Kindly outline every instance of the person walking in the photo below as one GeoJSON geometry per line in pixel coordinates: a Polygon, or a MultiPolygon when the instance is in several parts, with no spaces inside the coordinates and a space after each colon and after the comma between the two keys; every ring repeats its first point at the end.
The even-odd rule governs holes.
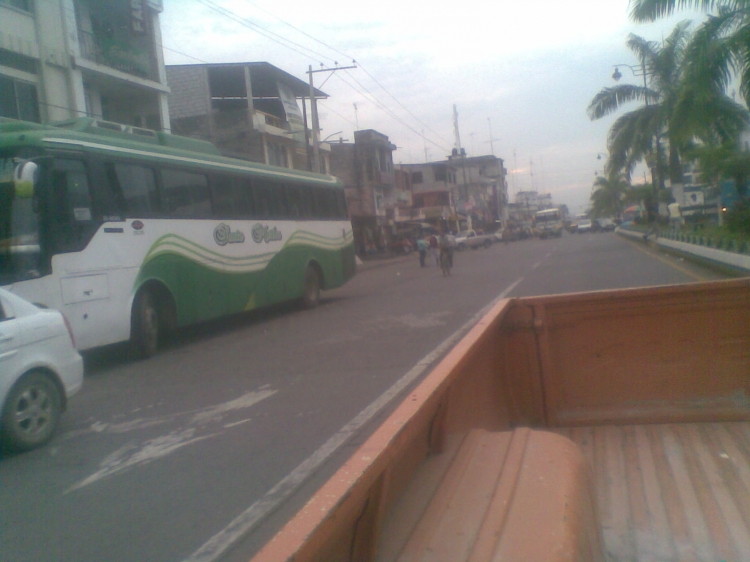
{"type": "Polygon", "coordinates": [[[419,254],[420,267],[425,267],[426,265],[425,261],[428,250],[428,244],[426,240],[422,237],[417,240],[417,247],[419,254]]]}
{"type": "Polygon", "coordinates": [[[438,237],[434,234],[429,237],[429,250],[432,261],[435,267],[439,267],[439,244],[438,237]]]}
{"type": "Polygon", "coordinates": [[[444,225],[441,229],[441,234],[438,241],[441,260],[443,256],[444,256],[448,263],[449,268],[453,268],[453,256],[456,243],[455,238],[444,225]]]}

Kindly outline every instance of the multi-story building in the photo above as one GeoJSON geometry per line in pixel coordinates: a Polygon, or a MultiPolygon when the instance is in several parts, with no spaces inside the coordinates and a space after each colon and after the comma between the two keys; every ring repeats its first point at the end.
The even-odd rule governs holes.
{"type": "Polygon", "coordinates": [[[342,142],[331,144],[331,173],[336,176],[344,183],[348,208],[352,224],[356,247],[362,253],[385,249],[389,244],[395,231],[395,216],[400,200],[403,205],[405,197],[403,193],[408,187],[408,178],[394,172],[392,153],[397,147],[389,141],[388,136],[373,130],[354,131],[354,143],[342,142]],[[396,186],[396,178],[405,189],[398,190],[396,186]]]}
{"type": "MultiPolygon", "coordinates": [[[[304,170],[311,169],[311,138],[306,122],[305,98],[309,98],[309,84],[266,62],[247,62],[223,64],[172,65],[166,67],[167,80],[172,92],[168,98],[173,133],[209,141],[216,145],[224,154],[266,164],[304,170]],[[296,99],[302,99],[302,113],[296,99]]],[[[322,143],[321,172],[329,172],[328,144],[322,143]]],[[[315,98],[328,97],[322,91],[314,89],[315,98]]]]}
{"type": "Polygon", "coordinates": [[[505,179],[506,172],[502,159],[490,155],[474,157],[467,157],[463,151],[454,150],[451,156],[445,161],[403,165],[403,169],[411,172],[414,195],[423,192],[431,195],[423,200],[437,204],[420,207],[421,200],[416,200],[409,218],[419,218],[432,223],[444,218],[450,220],[457,229],[487,226],[507,219],[507,185],[505,179]]]}
{"type": "Polygon", "coordinates": [[[0,116],[39,122],[56,121],[86,116],[127,125],[162,130],[170,129],[167,101],[168,88],[164,68],[159,18],[163,6],[160,0],[0,0],[0,116]]]}

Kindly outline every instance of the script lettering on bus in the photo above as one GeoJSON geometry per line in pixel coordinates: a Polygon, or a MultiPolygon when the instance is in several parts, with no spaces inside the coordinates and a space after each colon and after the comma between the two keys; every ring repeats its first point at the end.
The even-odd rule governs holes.
{"type": "Polygon", "coordinates": [[[251,234],[253,240],[257,243],[276,241],[282,240],[282,234],[276,227],[270,228],[269,226],[257,223],[252,227],[251,234]]]}
{"type": "Polygon", "coordinates": [[[237,243],[243,243],[245,240],[245,236],[240,230],[232,231],[230,226],[224,223],[220,223],[214,230],[213,236],[216,243],[220,246],[225,246],[226,244],[237,243]]]}

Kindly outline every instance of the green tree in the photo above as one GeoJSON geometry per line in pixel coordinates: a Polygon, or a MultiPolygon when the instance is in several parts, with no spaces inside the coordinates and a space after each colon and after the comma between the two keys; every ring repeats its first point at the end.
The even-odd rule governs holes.
{"type": "Polygon", "coordinates": [[[591,213],[593,218],[606,217],[621,217],[625,197],[630,188],[630,185],[626,177],[622,174],[614,174],[607,176],[598,176],[594,183],[594,190],[591,196],[591,213]]]}
{"type": "Polygon", "coordinates": [[[714,77],[720,79],[722,86],[725,90],[737,72],[739,77],[741,93],[746,103],[750,106],[750,0],[631,0],[631,18],[637,22],[651,22],[670,15],[678,10],[689,9],[712,12],[704,23],[698,29],[697,36],[703,36],[704,46],[710,49],[701,53],[694,53],[690,58],[696,64],[710,70],[714,77]]]}
{"type": "Polygon", "coordinates": [[[712,62],[726,56],[727,46],[715,40],[716,36],[706,32],[692,36],[689,30],[690,24],[686,21],[678,24],[667,38],[660,43],[646,40],[636,35],[630,34],[627,45],[639,61],[647,79],[643,86],[624,84],[602,89],[594,98],[588,108],[589,117],[594,121],[619,110],[626,102],[641,101],[644,105],[619,117],[610,129],[608,139],[609,157],[606,168],[609,175],[624,170],[628,175],[638,162],[645,160],[652,172],[652,184],[662,188],[667,175],[673,184],[682,183],[682,157],[699,143],[718,144],[736,138],[748,121],[747,111],[724,93],[726,78],[723,69],[712,62]]]}
{"type": "Polygon", "coordinates": [[[619,117],[610,129],[608,139],[609,157],[606,168],[609,174],[624,170],[629,174],[638,162],[646,160],[652,172],[653,184],[662,186],[665,178],[663,172],[663,154],[665,140],[669,156],[667,166],[670,178],[679,183],[681,175],[679,163],[679,142],[671,133],[677,129],[670,125],[678,99],[684,55],[689,39],[689,22],[681,22],[662,43],[647,40],[634,34],[629,35],[627,46],[636,55],[647,78],[644,85],[621,84],[601,90],[593,99],[588,108],[588,115],[593,121],[618,111],[624,104],[635,101],[643,102],[643,106],[619,117]]]}

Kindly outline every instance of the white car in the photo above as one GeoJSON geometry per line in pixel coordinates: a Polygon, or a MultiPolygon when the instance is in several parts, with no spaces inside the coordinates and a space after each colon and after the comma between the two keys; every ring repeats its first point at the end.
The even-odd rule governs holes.
{"type": "Polygon", "coordinates": [[[576,232],[580,234],[585,233],[592,232],[593,228],[592,221],[588,219],[579,219],[578,224],[576,232]]]}
{"type": "Polygon", "coordinates": [[[38,447],[51,439],[62,413],[66,408],[68,399],[81,388],[83,380],[83,360],[75,348],[72,333],[63,315],[57,311],[40,308],[5,290],[0,289],[0,445],[9,450],[22,451],[38,447]]]}

